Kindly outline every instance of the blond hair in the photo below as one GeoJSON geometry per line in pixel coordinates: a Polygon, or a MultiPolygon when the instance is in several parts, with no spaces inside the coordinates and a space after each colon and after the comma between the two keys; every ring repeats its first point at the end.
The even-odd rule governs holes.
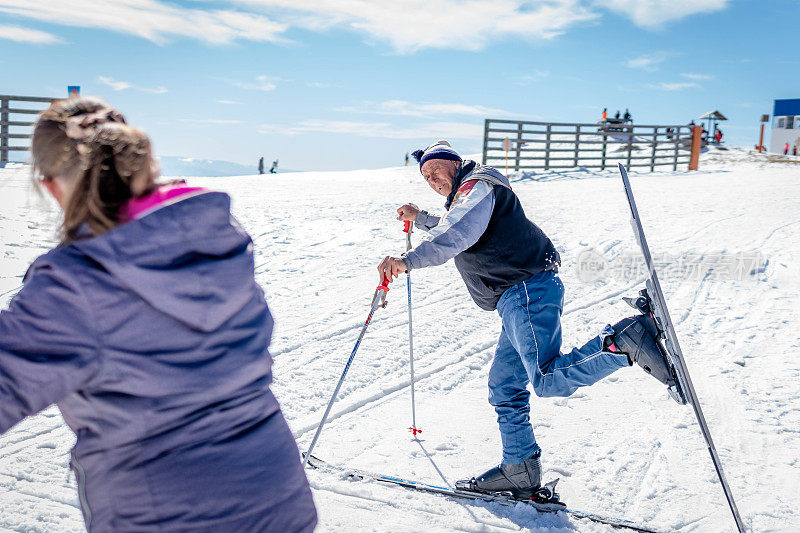
{"type": "Polygon", "coordinates": [[[143,196],[155,189],[158,167],[152,155],[150,140],[144,132],[127,124],[123,116],[103,100],[91,97],[54,101],[38,118],[34,126],[32,142],[32,158],[34,175],[44,182],[59,178],[71,186],[71,192],[64,207],[64,219],[60,228],[61,242],[68,243],[78,238],[79,229],[86,224],[93,236],[98,236],[118,226],[121,222],[118,217],[120,207],[130,199],[143,196]]]}

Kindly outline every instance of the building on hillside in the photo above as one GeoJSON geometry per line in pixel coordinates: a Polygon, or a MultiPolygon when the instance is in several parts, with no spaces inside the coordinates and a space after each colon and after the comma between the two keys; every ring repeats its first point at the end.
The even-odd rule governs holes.
{"type": "Polygon", "coordinates": [[[770,152],[777,153],[783,153],[788,142],[789,148],[789,154],[791,154],[793,149],[800,143],[800,99],[780,99],[774,101],[773,119],[770,143],[770,152]]]}

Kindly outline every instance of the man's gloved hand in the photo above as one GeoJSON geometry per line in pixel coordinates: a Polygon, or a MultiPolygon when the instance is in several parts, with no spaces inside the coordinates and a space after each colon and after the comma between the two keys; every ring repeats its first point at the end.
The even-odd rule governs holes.
{"type": "Polygon", "coordinates": [[[414,222],[416,219],[419,212],[418,206],[411,204],[405,204],[397,209],[398,216],[397,219],[401,221],[408,220],[414,222]]]}
{"type": "Polygon", "coordinates": [[[386,256],[378,266],[379,278],[382,282],[385,277],[390,280],[402,273],[407,271],[407,267],[402,259],[396,257],[386,256]]]}

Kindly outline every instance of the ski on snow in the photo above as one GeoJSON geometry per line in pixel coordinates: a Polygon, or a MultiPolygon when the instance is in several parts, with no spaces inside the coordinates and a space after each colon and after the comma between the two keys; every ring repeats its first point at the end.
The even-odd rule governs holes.
{"type": "Polygon", "coordinates": [[[717,474],[739,531],[744,532],[745,528],[723,471],[722,465],[714,444],[691,380],[667,307],[665,298],[660,285],[650,250],[647,243],[629,179],[624,166],[619,163],[619,168],[631,212],[631,223],[635,237],[644,257],[648,272],[645,290],[641,291],[641,297],[635,300],[627,298],[628,303],[645,313],[649,313],[654,317],[660,336],[659,342],[665,350],[677,385],[668,389],[671,396],[680,404],[690,403],[694,411],[717,474]]]}
{"type": "MultiPolygon", "coordinates": [[[[540,512],[553,513],[562,512],[576,519],[584,519],[611,526],[615,528],[648,533],[659,533],[655,530],[625,520],[588,513],[568,508],[563,502],[544,502],[528,499],[516,499],[509,495],[497,493],[486,493],[457,489],[368,472],[361,470],[332,465],[312,455],[307,457],[307,464],[313,468],[343,475],[349,479],[359,481],[365,479],[424,492],[443,495],[453,498],[477,500],[508,506],[514,506],[518,504],[528,505],[540,512]]],[[[551,486],[555,485],[554,481],[551,486]]]]}

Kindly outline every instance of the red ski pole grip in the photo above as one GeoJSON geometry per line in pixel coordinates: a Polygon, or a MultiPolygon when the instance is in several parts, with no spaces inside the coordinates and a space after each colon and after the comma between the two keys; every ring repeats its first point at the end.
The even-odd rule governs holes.
{"type": "Polygon", "coordinates": [[[384,276],[383,280],[379,286],[378,285],[377,290],[382,290],[387,291],[389,290],[388,286],[391,282],[392,280],[388,277],[384,276]]]}
{"type": "Polygon", "coordinates": [[[413,223],[409,220],[405,220],[404,222],[403,220],[404,225],[404,229],[402,230],[406,233],[409,233],[411,228],[411,223],[413,223]]]}

